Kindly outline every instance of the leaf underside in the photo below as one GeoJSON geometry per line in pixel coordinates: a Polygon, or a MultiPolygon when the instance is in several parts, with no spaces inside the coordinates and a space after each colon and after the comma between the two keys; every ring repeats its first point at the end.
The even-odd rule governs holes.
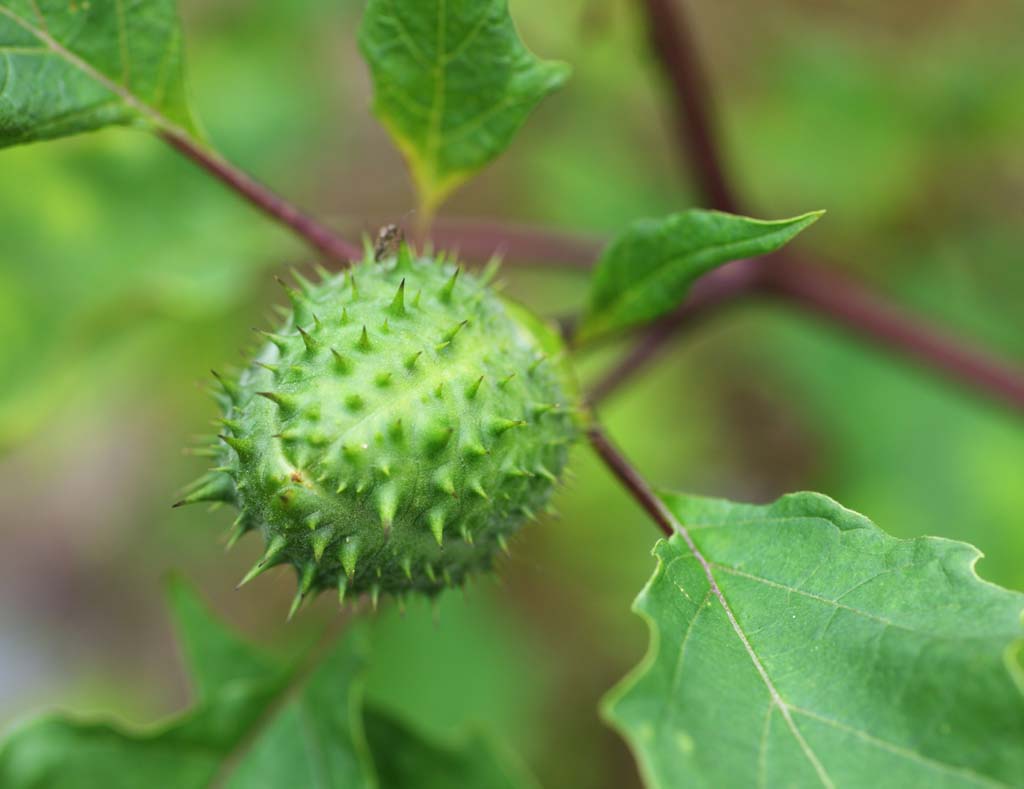
{"type": "Polygon", "coordinates": [[[979,552],[966,544],[935,538],[899,540],[822,495],[805,493],[785,497],[767,507],[675,495],[662,496],[707,560],[735,621],[711,588],[705,571],[680,536],[657,543],[658,569],[636,601],[635,609],[648,623],[652,639],[645,661],[605,699],[604,715],[630,742],[649,787],[847,786],[908,787],[1020,786],[1024,778],[1024,716],[1021,615],[1024,596],[985,583],[973,571],[979,552]]]}
{"type": "Polygon", "coordinates": [[[495,786],[499,789],[532,786],[531,780],[499,752],[474,739],[453,748],[425,740],[403,724],[362,702],[362,675],[368,647],[360,632],[346,637],[308,671],[301,664],[283,665],[236,638],[211,616],[192,591],[178,583],[170,594],[184,653],[196,686],[196,702],[188,712],[162,725],[137,732],[106,723],[50,716],[16,728],[0,746],[0,785],[7,789],[134,789],[148,785],[192,789],[214,785],[243,789],[276,789],[283,786],[318,786],[332,789],[495,786]]]}
{"type": "Polygon", "coordinates": [[[374,110],[408,160],[425,211],[430,212],[457,186],[501,153],[539,101],[564,83],[570,70],[565,64],[537,59],[523,44],[508,13],[507,0],[369,0],[358,40],[371,72],[375,90],[374,110]]]}
{"type": "Polygon", "coordinates": [[[579,335],[580,342],[620,331],[662,316],[682,303],[693,283],[703,274],[730,261],[767,254],[777,250],[818,219],[823,212],[814,212],[790,219],[771,221],[757,220],[715,211],[692,209],[660,219],[644,219],[633,223],[607,247],[597,265],[592,281],[589,304],[579,335]]]}
{"type": "Polygon", "coordinates": [[[138,124],[194,129],[185,91],[181,29],[174,0],[0,0],[0,147],[66,136],[111,125],[138,124]]]}

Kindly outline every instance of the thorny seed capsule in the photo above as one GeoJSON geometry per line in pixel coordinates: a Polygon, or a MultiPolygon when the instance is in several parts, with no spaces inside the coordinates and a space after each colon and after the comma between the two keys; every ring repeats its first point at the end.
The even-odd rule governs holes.
{"type": "Polygon", "coordinates": [[[240,508],[230,539],[254,530],[262,534],[267,550],[243,582],[280,563],[294,566],[299,583],[292,614],[308,596],[330,588],[342,598],[363,593],[435,593],[489,567],[527,516],[543,508],[564,468],[577,428],[574,386],[560,361],[561,343],[548,327],[445,258],[415,258],[409,247],[400,243],[379,261],[373,251],[347,274],[327,275],[317,284],[299,278],[298,289],[284,285],[293,310],[238,377],[219,376],[224,429],[214,445],[215,468],[195,483],[181,503],[224,500],[240,508]]]}

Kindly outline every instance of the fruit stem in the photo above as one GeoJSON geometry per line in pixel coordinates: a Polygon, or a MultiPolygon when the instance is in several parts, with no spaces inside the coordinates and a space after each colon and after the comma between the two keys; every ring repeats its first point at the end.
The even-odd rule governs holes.
{"type": "Polygon", "coordinates": [[[677,533],[676,521],[639,472],[612,442],[600,424],[595,420],[591,420],[587,428],[587,437],[592,447],[608,468],[618,479],[637,502],[651,517],[668,538],[677,533]]]}

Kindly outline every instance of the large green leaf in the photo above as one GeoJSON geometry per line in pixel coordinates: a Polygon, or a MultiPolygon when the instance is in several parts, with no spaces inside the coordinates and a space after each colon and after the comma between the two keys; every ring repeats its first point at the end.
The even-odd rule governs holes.
{"type": "Polygon", "coordinates": [[[315,786],[333,789],[448,787],[532,787],[532,782],[513,761],[476,738],[458,749],[429,743],[403,724],[362,704],[363,669],[367,659],[367,646],[361,634],[349,635],[336,645],[312,649],[303,660],[287,666],[237,639],[216,621],[186,586],[175,584],[171,596],[185,654],[196,684],[197,702],[188,712],[162,725],[138,731],[101,722],[78,721],[53,715],[17,728],[0,746],[0,785],[7,789],[133,789],[144,786],[172,786],[176,789],[199,789],[213,784],[241,789],[276,789],[283,786],[315,786]],[[364,715],[370,730],[370,745],[363,731],[364,715]]]}
{"type": "Polygon", "coordinates": [[[655,787],[842,786],[909,787],[1020,786],[1024,780],[1024,666],[1021,661],[1023,596],[983,582],[973,569],[980,554],[969,545],[936,538],[901,540],[888,536],[867,519],[818,494],[801,493],[762,507],[669,494],[662,499],[687,530],[707,568],[679,535],[656,545],[657,569],[634,606],[651,628],[650,650],[642,663],[605,701],[605,716],[630,741],[648,785],[655,787]],[[709,572],[723,597],[710,585],[709,572]]]}
{"type": "Polygon", "coordinates": [[[635,222],[606,248],[593,275],[589,303],[579,335],[581,342],[652,320],[670,311],[682,302],[694,281],[713,268],[734,260],[767,254],[780,248],[821,216],[823,212],[813,212],[788,220],[762,221],[715,211],[689,210],[661,219],[645,219],[635,222]]]}
{"type": "Polygon", "coordinates": [[[192,120],[185,94],[181,32],[174,0],[0,0],[0,147],[75,134],[114,124],[141,123],[166,128],[172,126],[192,129],[192,120]]]}
{"type": "Polygon", "coordinates": [[[458,185],[501,153],[538,102],[566,81],[570,69],[565,64],[540,60],[523,46],[508,12],[507,0],[369,0],[359,38],[362,52],[370,67],[375,87],[375,111],[409,162],[425,212],[429,214],[458,185]]]}

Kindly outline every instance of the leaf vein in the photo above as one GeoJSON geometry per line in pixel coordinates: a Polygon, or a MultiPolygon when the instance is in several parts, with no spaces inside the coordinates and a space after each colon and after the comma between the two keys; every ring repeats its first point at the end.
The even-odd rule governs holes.
{"type": "Polygon", "coordinates": [[[914,750],[883,739],[855,727],[827,717],[808,709],[792,705],[791,710],[795,713],[812,719],[841,731],[851,734],[873,745],[929,767],[969,778],[987,786],[1006,787],[1010,785],[981,774],[968,768],[950,764],[924,755],[914,750]]]}
{"type": "Polygon", "coordinates": [[[717,599],[723,610],[730,625],[766,687],[772,700],[778,707],[791,733],[805,757],[812,766],[821,784],[829,789],[834,789],[835,785],[821,761],[807,742],[790,713],[788,704],[778,691],[738,620],[714,575],[712,564],[703,554],[686,528],[667,507],[663,507],[662,514],[673,529],[684,542],[691,553],[701,566],[706,577],[711,591],[717,599]]]}

